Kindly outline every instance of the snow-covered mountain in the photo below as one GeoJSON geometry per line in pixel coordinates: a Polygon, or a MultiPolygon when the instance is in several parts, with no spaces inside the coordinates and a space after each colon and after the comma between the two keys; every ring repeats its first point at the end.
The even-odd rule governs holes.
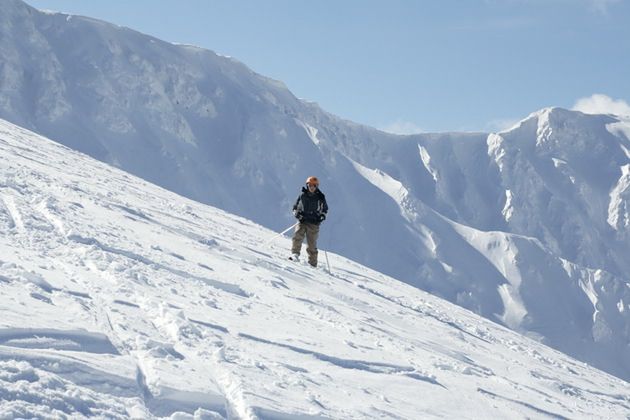
{"type": "Polygon", "coordinates": [[[338,119],[310,103],[298,100],[280,83],[258,75],[239,62],[196,47],[170,44],[128,29],[87,18],[38,11],[17,0],[0,0],[0,116],[192,199],[208,203],[279,231],[293,222],[289,210],[306,175],[318,175],[330,204],[330,215],[323,227],[319,245],[439,296],[630,381],[630,245],[628,203],[630,179],[630,122],[619,117],[587,115],[557,108],[546,109],[533,114],[512,129],[502,133],[454,133],[396,136],[338,119]]]}
{"type": "Polygon", "coordinates": [[[630,411],[630,394],[627,383],[436,297],[329,252],[330,271],[284,259],[289,240],[247,220],[179,196],[0,119],[0,400],[0,418],[55,418],[93,416],[108,418],[148,418],[170,416],[177,419],[397,418],[625,418],[630,411]]]}

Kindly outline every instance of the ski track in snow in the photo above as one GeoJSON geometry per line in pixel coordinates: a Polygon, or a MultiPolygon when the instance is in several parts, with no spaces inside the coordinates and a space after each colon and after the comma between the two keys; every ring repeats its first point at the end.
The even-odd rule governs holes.
{"type": "Polygon", "coordinates": [[[265,419],[310,418],[344,418],[600,417],[623,418],[630,410],[628,384],[416,289],[331,254],[332,272],[285,260],[290,241],[282,237],[269,244],[273,233],[235,216],[187,200],[0,121],[0,230],[0,417],[213,418],[265,419]]]}
{"type": "Polygon", "coordinates": [[[24,232],[24,224],[20,213],[18,210],[13,197],[9,195],[3,195],[2,200],[7,211],[8,221],[9,228],[15,228],[19,232],[24,232]]]}

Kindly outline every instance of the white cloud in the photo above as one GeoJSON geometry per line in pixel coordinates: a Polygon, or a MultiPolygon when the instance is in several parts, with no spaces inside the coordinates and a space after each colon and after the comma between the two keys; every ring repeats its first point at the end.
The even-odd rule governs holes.
{"type": "Polygon", "coordinates": [[[522,4],[537,7],[545,6],[550,3],[587,8],[594,12],[607,16],[608,16],[613,5],[621,3],[623,0],[484,0],[485,4],[490,6],[501,5],[515,5],[522,4]]]}
{"type": "Polygon", "coordinates": [[[619,3],[620,0],[589,0],[589,3],[592,8],[596,11],[605,15],[608,15],[609,10],[609,6],[610,6],[616,3],[619,3]]]}
{"type": "Polygon", "coordinates": [[[590,114],[609,114],[630,116],[630,106],[626,101],[621,99],[615,100],[606,95],[600,94],[595,94],[591,96],[579,99],[575,104],[572,109],[575,110],[590,114]]]}
{"type": "Polygon", "coordinates": [[[415,123],[399,119],[384,127],[380,127],[381,130],[389,133],[402,135],[417,134],[425,131],[417,125],[415,123]]]}

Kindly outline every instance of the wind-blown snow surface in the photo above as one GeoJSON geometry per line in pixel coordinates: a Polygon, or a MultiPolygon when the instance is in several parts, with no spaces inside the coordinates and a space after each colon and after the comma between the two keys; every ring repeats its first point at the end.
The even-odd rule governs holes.
{"type": "Polygon", "coordinates": [[[311,104],[298,100],[280,83],[261,76],[236,61],[199,48],[175,45],[94,19],[38,11],[17,0],[0,0],[0,116],[188,197],[205,202],[278,230],[293,223],[289,210],[306,175],[318,175],[332,208],[322,234],[322,246],[442,297],[546,343],[620,377],[630,381],[630,216],[628,210],[630,179],[630,123],[614,116],[589,116],[556,108],[539,111],[505,133],[452,133],[397,137],[339,119],[311,104]]]}
{"type": "Polygon", "coordinates": [[[274,233],[246,220],[175,195],[6,122],[0,121],[0,352],[0,417],[104,416],[110,418],[171,416],[175,418],[436,418],[627,417],[630,410],[630,392],[624,382],[442,300],[330,253],[331,272],[285,261],[288,238],[273,239],[274,233]]]}

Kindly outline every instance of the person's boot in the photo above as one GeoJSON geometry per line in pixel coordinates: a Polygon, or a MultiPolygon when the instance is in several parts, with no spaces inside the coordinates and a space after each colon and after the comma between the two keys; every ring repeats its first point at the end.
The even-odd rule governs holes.
{"type": "Polygon", "coordinates": [[[296,261],[294,262],[299,262],[299,254],[292,254],[289,258],[289,260],[296,261]]]}

